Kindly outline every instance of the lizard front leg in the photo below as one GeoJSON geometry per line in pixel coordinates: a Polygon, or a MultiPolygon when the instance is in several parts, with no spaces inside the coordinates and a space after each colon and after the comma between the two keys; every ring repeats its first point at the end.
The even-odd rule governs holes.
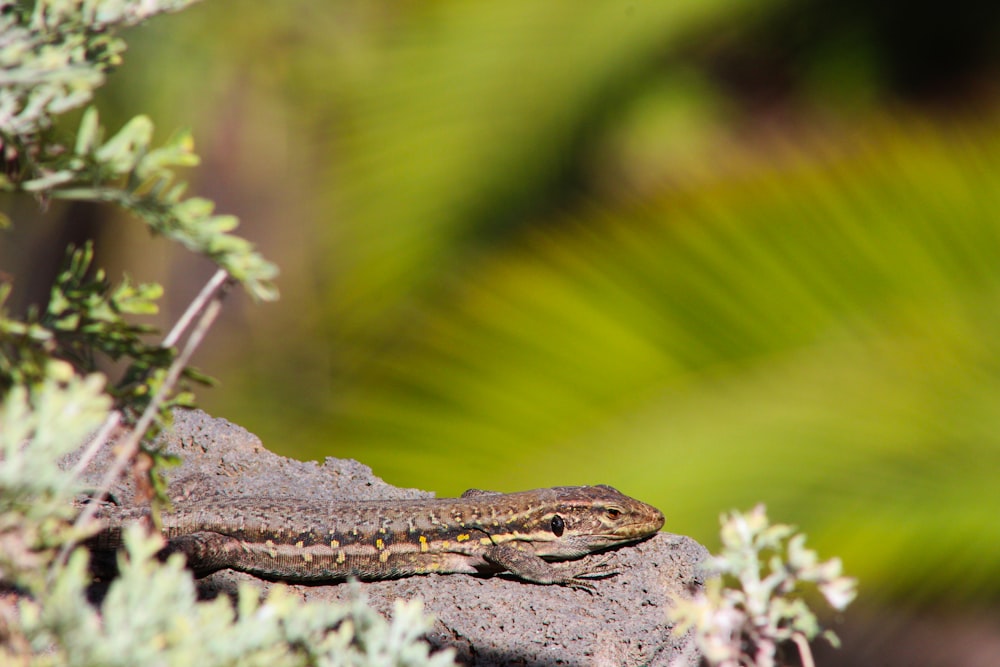
{"type": "Polygon", "coordinates": [[[483,555],[484,559],[521,580],[538,584],[556,584],[593,593],[597,590],[588,579],[614,576],[619,572],[609,569],[610,557],[606,556],[597,560],[589,559],[589,562],[578,561],[555,563],[547,561],[533,553],[507,544],[488,547],[483,555]]]}

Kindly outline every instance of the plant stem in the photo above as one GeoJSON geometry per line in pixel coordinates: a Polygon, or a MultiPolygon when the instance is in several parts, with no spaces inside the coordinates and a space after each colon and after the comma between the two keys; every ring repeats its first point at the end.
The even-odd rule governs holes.
{"type": "MultiPolygon", "coordinates": [[[[173,361],[161,386],[153,396],[134,428],[122,444],[114,462],[106,472],[94,496],[74,522],[74,528],[80,530],[90,522],[98,510],[99,505],[109,492],[111,487],[138,452],[139,444],[155,418],[160,406],[177,381],[192,356],[221,310],[221,302],[227,275],[225,271],[219,271],[211,279],[182,317],[190,322],[189,314],[203,310],[196,326],[188,338],[182,350],[173,361]],[[195,303],[199,304],[198,308],[194,307],[195,303]]],[[[64,563],[75,543],[69,542],[63,546],[58,558],[58,563],[64,563]]],[[[171,334],[179,330],[183,331],[187,326],[180,328],[178,322],[171,334]]]]}
{"type": "Polygon", "coordinates": [[[162,347],[173,347],[187,329],[195,316],[204,308],[205,304],[225,282],[230,275],[224,270],[220,268],[210,279],[191,303],[162,342],[162,347]]]}
{"type": "Polygon", "coordinates": [[[794,633],[791,638],[796,645],[799,651],[802,667],[815,667],[815,665],[809,644],[807,638],[801,633],[794,633]]]}

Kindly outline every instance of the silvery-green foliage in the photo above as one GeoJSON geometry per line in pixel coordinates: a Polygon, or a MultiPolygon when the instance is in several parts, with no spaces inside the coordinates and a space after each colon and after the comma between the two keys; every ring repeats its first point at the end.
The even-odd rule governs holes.
{"type": "Polygon", "coordinates": [[[104,83],[106,71],[120,63],[125,44],[116,34],[117,30],[140,22],[154,15],[183,8],[195,0],[39,0],[33,3],[16,0],[0,0],[0,133],[8,138],[29,135],[50,125],[54,116],[85,104],[92,99],[93,91],[104,83]]]}
{"type": "MultiPolygon", "coordinates": [[[[453,664],[450,651],[432,655],[420,636],[430,628],[419,603],[398,604],[392,621],[384,620],[359,597],[349,605],[305,604],[278,585],[262,600],[251,585],[240,589],[235,611],[228,597],[199,603],[191,577],[177,557],[163,565],[155,558],[163,541],[136,528],[127,532],[120,572],[98,608],[88,597],[87,552],[77,547],[64,564],[57,551],[84,536],[85,528],[74,528],[77,481],[57,463],[105,423],[113,404],[103,376],[89,373],[96,352],[132,362],[123,384],[136,390],[115,395],[132,410],[162,385],[173,351],[142,344],[143,327],[129,324],[123,315],[155,311],[156,285],[110,284],[101,270],[90,272],[91,246],[70,252],[68,267],[57,280],[45,313],[34,311],[22,322],[2,311],[11,286],[0,285],[0,568],[0,583],[18,595],[0,597],[0,664],[107,666],[158,665],[404,665],[440,667],[453,664]]],[[[162,12],[180,9],[194,0],[0,0],[0,190],[32,193],[41,200],[57,198],[113,203],[138,215],[152,229],[211,259],[261,300],[278,296],[271,281],[277,271],[244,240],[231,234],[237,223],[233,216],[215,215],[210,200],[184,197],[185,183],[177,182],[172,169],[198,164],[190,135],[179,133],[158,148],[152,144],[153,123],[138,115],[107,140],[95,109],[84,111],[75,139],[65,146],[51,129],[55,116],[88,103],[109,70],[120,63],[124,45],[116,31],[162,12]]],[[[0,227],[10,224],[0,213],[0,227]]]]}
{"type": "Polygon", "coordinates": [[[247,240],[229,233],[239,224],[235,216],[214,214],[212,201],[201,198],[184,198],[186,183],[177,181],[173,169],[198,164],[190,134],[178,133],[161,146],[153,146],[153,123],[147,116],[136,116],[106,141],[95,108],[85,111],[72,146],[63,146],[47,133],[56,116],[87,104],[105,80],[105,74],[120,63],[125,44],[116,32],[158,14],[181,9],[195,0],[39,0],[34,3],[0,0],[0,158],[6,165],[0,176],[0,190],[29,192],[41,197],[114,203],[138,216],[153,230],[213,260],[258,299],[273,300],[278,294],[272,281],[278,269],[260,255],[247,240]]]}
{"type": "Polygon", "coordinates": [[[11,179],[0,176],[0,188],[34,193],[45,198],[112,203],[136,215],[155,232],[180,243],[191,250],[208,257],[245,286],[252,296],[264,300],[274,300],[278,295],[272,281],[278,269],[256,252],[250,242],[231,233],[239,224],[236,216],[215,214],[213,201],[198,197],[185,197],[186,183],[177,180],[174,168],[198,165],[192,137],[186,132],[178,132],[159,147],[152,145],[154,128],[151,119],[141,115],[132,119],[106,141],[96,109],[88,108],[83,114],[72,150],[56,147],[53,155],[35,154],[35,144],[21,145],[21,172],[11,179]]]}
{"type": "Polygon", "coordinates": [[[746,513],[734,512],[722,518],[722,552],[706,560],[704,567],[709,577],[703,590],[688,600],[678,600],[669,614],[680,633],[692,629],[700,650],[711,665],[722,667],[774,667],[779,644],[794,638],[812,639],[821,635],[837,646],[837,636],[831,631],[822,631],[816,616],[802,595],[810,585],[815,587],[831,607],[838,611],[844,610],[856,596],[856,579],[843,576],[841,561],[837,557],[821,563],[816,553],[805,547],[805,535],[797,533],[793,527],[782,524],[770,524],[763,504],[746,513]]]}
{"type": "Polygon", "coordinates": [[[31,386],[19,385],[12,388],[0,404],[0,581],[33,590],[37,589],[54,549],[75,535],[69,528],[72,511],[70,503],[76,488],[71,474],[55,465],[58,460],[81,445],[87,436],[101,425],[111,408],[111,398],[104,393],[104,377],[96,373],[80,378],[66,362],[52,361],[46,366],[44,378],[31,386]]]}
{"type": "Polygon", "coordinates": [[[198,165],[192,137],[186,132],[178,132],[159,147],[152,146],[154,126],[147,116],[137,116],[105,141],[96,109],[89,108],[82,117],[73,152],[19,185],[25,191],[44,191],[47,197],[113,203],[137,215],[155,232],[180,243],[192,251],[205,255],[242,283],[255,298],[272,301],[278,294],[272,282],[278,269],[256,252],[250,242],[231,233],[239,225],[236,216],[214,214],[214,202],[198,197],[185,198],[186,183],[177,180],[173,168],[198,165]]]}
{"type": "Polygon", "coordinates": [[[33,602],[21,602],[23,644],[31,645],[33,664],[116,667],[146,666],[227,665],[253,667],[316,665],[323,667],[398,666],[446,667],[454,664],[450,650],[430,655],[429,648],[419,637],[431,627],[418,602],[398,602],[392,620],[385,620],[368,606],[358,590],[349,604],[303,603],[282,586],[274,586],[263,600],[258,589],[248,585],[239,588],[235,610],[227,597],[198,603],[195,587],[179,556],[162,565],[153,557],[163,543],[133,527],[125,536],[127,556],[121,557],[121,576],[112,583],[99,611],[86,602],[86,555],[81,551],[74,554],[44,606],[33,602]]]}
{"type": "Polygon", "coordinates": [[[385,620],[358,595],[348,606],[303,602],[278,585],[261,601],[259,590],[248,584],[239,589],[236,610],[226,597],[199,603],[192,577],[178,555],[162,565],[154,556],[164,544],[159,536],[145,536],[139,527],[131,527],[125,538],[127,556],[121,556],[120,575],[111,585],[99,608],[89,603],[86,591],[91,582],[85,549],[76,549],[64,567],[53,559],[57,547],[78,535],[71,527],[73,495],[79,490],[71,473],[58,467],[57,461],[79,446],[105,419],[111,406],[102,375],[77,376],[68,363],[52,361],[39,383],[13,386],[0,404],[0,581],[23,592],[15,615],[8,600],[0,600],[0,616],[20,621],[6,625],[0,648],[0,664],[105,666],[160,665],[241,665],[253,666],[314,665],[334,667],[391,665],[441,667],[454,664],[451,651],[433,654],[421,637],[431,626],[419,602],[398,602],[392,620],[385,620]]]}

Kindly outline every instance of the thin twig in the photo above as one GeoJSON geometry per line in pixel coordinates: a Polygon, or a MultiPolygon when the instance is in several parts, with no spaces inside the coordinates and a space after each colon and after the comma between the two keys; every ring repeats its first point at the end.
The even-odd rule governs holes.
{"type": "Polygon", "coordinates": [[[219,269],[210,279],[191,303],[162,342],[162,347],[173,347],[181,338],[193,319],[204,307],[207,302],[230,276],[226,270],[219,269]]]}
{"type": "Polygon", "coordinates": [[[76,523],[77,527],[84,525],[96,512],[97,505],[105,496],[130,461],[138,453],[139,444],[152,422],[167,393],[176,382],[194,351],[200,343],[212,322],[216,317],[221,307],[221,301],[217,298],[209,303],[182,351],[173,362],[161,387],[153,396],[133,430],[123,443],[114,463],[102,479],[93,503],[89,504],[86,510],[81,514],[76,523]]]}
{"type": "MultiPolygon", "coordinates": [[[[145,410],[129,435],[123,442],[114,462],[106,472],[91,501],[74,522],[74,528],[80,530],[93,519],[101,502],[132,459],[138,452],[140,442],[153,421],[168,393],[176,383],[191,357],[204,338],[220,311],[222,295],[218,290],[222,283],[216,283],[216,291],[210,302],[205,306],[196,326],[183,348],[171,365],[161,386],[151,399],[145,410]]],[[[59,554],[59,561],[63,563],[74,545],[68,542],[59,554]]]]}
{"type": "MultiPolygon", "coordinates": [[[[181,316],[161,343],[161,347],[167,348],[173,347],[189,327],[195,316],[201,312],[207,302],[220,288],[230,275],[225,270],[219,269],[209,280],[181,316]]],[[[116,410],[110,413],[102,426],[91,441],[86,450],[72,471],[73,479],[78,478],[106,441],[115,427],[121,422],[122,414],[116,410]]]]}
{"type": "Polygon", "coordinates": [[[799,650],[802,667],[815,667],[815,665],[809,644],[807,638],[802,634],[797,632],[792,635],[791,639],[795,643],[799,650]]]}

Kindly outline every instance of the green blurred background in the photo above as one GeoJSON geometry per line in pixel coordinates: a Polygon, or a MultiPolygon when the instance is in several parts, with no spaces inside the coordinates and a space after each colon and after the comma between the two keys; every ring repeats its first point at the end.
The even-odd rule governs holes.
{"type": "MultiPolygon", "coordinates": [[[[823,556],[838,554],[861,581],[861,607],[875,623],[850,626],[841,664],[1000,664],[1000,310],[1000,3],[805,0],[749,3],[726,0],[285,1],[214,0],[132,31],[126,62],[99,100],[103,118],[114,124],[142,111],[152,115],[164,137],[175,127],[192,126],[204,164],[192,174],[196,190],[243,219],[242,231],[282,267],[280,304],[260,306],[235,298],[197,363],[223,383],[199,396],[204,407],[259,434],[269,449],[298,458],[355,457],[391,483],[454,495],[471,486],[507,491],[554,484],[609,483],[664,510],[669,531],[688,534],[715,549],[719,512],[766,501],[772,518],[800,525],[823,556]],[[927,634],[966,648],[941,659],[913,642],[927,634]],[[950,636],[934,614],[957,620],[950,636]]],[[[38,230],[67,240],[95,236],[105,265],[168,286],[162,322],[174,319],[211,269],[148,239],[138,225],[102,221],[102,210],[55,210],[38,230]]],[[[55,260],[33,257],[36,273],[55,260]]]]}

